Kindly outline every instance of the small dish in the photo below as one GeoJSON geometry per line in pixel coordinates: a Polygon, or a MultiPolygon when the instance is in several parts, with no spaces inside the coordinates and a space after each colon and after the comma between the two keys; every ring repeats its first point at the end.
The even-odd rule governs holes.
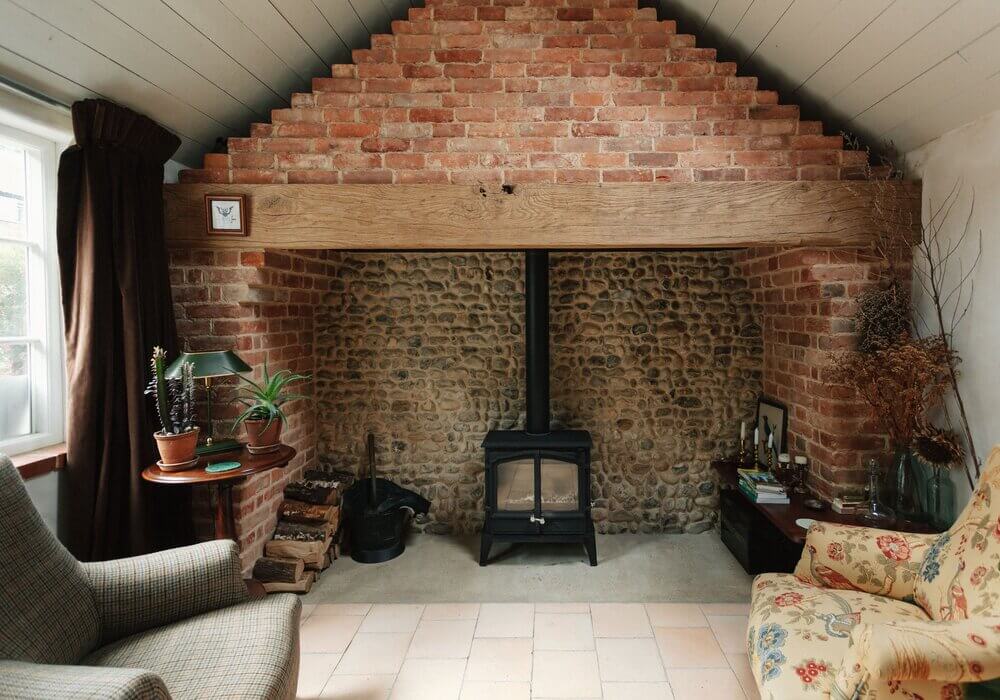
{"type": "Polygon", "coordinates": [[[809,518],[800,518],[795,521],[795,524],[803,529],[808,530],[813,524],[817,522],[815,519],[809,518]]]}
{"type": "Polygon", "coordinates": [[[198,464],[199,458],[197,458],[184,462],[169,464],[164,463],[162,460],[157,460],[156,465],[164,472],[175,472],[187,470],[193,468],[198,464]]]}

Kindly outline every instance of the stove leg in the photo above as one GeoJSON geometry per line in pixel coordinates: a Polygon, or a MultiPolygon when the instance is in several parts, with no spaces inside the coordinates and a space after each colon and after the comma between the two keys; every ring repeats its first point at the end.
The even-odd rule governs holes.
{"type": "Polygon", "coordinates": [[[488,562],[490,552],[492,545],[492,535],[485,530],[483,530],[481,537],[480,566],[486,566],[488,562]]]}
{"type": "Polygon", "coordinates": [[[596,540],[594,532],[590,532],[586,537],[584,543],[589,559],[590,566],[597,566],[597,559],[596,540]]]}

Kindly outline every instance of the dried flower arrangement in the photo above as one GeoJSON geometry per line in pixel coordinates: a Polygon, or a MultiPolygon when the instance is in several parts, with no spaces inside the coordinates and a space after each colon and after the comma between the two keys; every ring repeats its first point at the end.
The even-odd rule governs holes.
{"type": "Polygon", "coordinates": [[[940,337],[916,338],[904,333],[897,341],[868,353],[857,351],[841,353],[834,361],[831,379],[855,390],[867,409],[867,418],[888,434],[895,449],[909,449],[921,426],[927,425],[929,412],[940,405],[950,386],[949,368],[957,359],[949,347],[940,337]]]}
{"type": "Polygon", "coordinates": [[[855,330],[857,338],[857,349],[863,353],[871,353],[891,345],[910,332],[910,304],[908,294],[897,281],[891,281],[886,285],[866,290],[858,296],[858,309],[855,315],[855,330]]]}
{"type": "Polygon", "coordinates": [[[949,468],[961,464],[964,457],[964,452],[958,435],[955,431],[942,429],[929,424],[925,424],[918,427],[912,443],[912,448],[915,454],[933,467],[940,468],[949,468]]]}
{"type": "MultiPolygon", "coordinates": [[[[899,202],[890,188],[876,189],[873,201],[877,217],[882,223],[874,249],[885,262],[885,272],[878,291],[867,300],[873,306],[866,308],[863,299],[856,323],[859,333],[859,350],[871,351],[896,326],[897,306],[891,299],[900,288],[899,280],[910,278],[929,306],[929,318],[922,317],[906,296],[896,300],[905,303],[907,319],[912,319],[912,334],[936,339],[949,349],[947,372],[948,388],[958,417],[952,418],[945,402],[940,403],[945,424],[956,426],[957,430],[940,430],[924,422],[925,428],[936,430],[936,441],[951,441],[951,454],[957,457],[947,465],[962,468],[971,489],[981,473],[982,461],[976,449],[969,416],[959,383],[959,357],[954,348],[955,331],[969,312],[975,291],[975,274],[983,254],[983,234],[971,228],[972,216],[976,205],[974,191],[967,211],[955,229],[959,232],[953,236],[951,225],[959,214],[956,210],[963,187],[958,181],[942,202],[929,202],[928,210],[919,224],[919,234],[914,240],[911,210],[906,202],[899,202]],[[971,246],[973,257],[963,260],[963,249],[971,246]],[[868,334],[865,324],[869,321],[875,323],[876,331],[868,334]],[[875,341],[874,345],[861,341],[866,336],[875,341]]],[[[893,165],[896,155],[893,145],[885,144],[877,166],[866,166],[865,179],[877,183],[902,177],[902,172],[893,165]]],[[[844,134],[847,148],[868,151],[855,136],[844,134]]]]}

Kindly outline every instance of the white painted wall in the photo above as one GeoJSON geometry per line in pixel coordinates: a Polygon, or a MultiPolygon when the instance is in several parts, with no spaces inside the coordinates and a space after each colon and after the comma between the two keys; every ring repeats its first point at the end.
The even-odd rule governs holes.
{"type": "MultiPolygon", "coordinates": [[[[923,217],[926,225],[929,210],[946,198],[957,182],[961,186],[959,199],[944,227],[945,238],[954,242],[961,235],[974,199],[969,235],[958,253],[965,271],[969,269],[978,248],[978,231],[982,231],[983,255],[974,277],[975,293],[972,307],[954,337],[954,345],[962,358],[960,386],[970,417],[976,449],[984,461],[993,445],[1000,443],[1000,412],[996,407],[1000,392],[1000,110],[983,118],[950,132],[906,155],[905,161],[910,175],[923,180],[923,217]]],[[[928,319],[930,307],[915,283],[916,307],[928,319]]],[[[961,504],[967,500],[969,486],[960,476],[958,483],[961,504]]],[[[956,260],[948,275],[955,280],[961,273],[956,260]]]]}

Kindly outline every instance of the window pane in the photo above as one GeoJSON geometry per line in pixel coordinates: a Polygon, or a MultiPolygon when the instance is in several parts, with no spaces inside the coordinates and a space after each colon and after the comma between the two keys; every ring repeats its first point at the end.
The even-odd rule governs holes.
{"type": "Polygon", "coordinates": [[[0,243],[0,336],[27,336],[27,250],[25,246],[14,243],[0,243]]]}
{"type": "Polygon", "coordinates": [[[24,150],[8,143],[0,143],[0,237],[25,239],[27,235],[25,205],[27,168],[26,163],[26,155],[24,150]]]}
{"type": "Polygon", "coordinates": [[[25,342],[15,344],[0,344],[0,440],[31,434],[30,355],[28,346],[25,342]]]}

